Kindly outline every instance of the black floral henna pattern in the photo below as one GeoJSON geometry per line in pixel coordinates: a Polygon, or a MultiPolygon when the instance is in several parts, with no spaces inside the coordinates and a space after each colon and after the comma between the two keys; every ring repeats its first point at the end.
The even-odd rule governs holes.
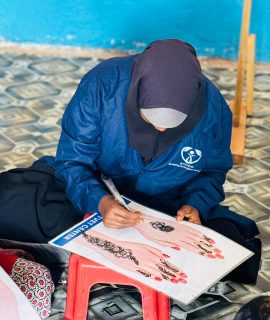
{"type": "Polygon", "coordinates": [[[199,244],[197,244],[197,247],[201,249],[205,252],[210,254],[211,253],[213,252],[210,250],[208,250],[201,245],[199,244]]]}
{"type": "Polygon", "coordinates": [[[163,267],[163,266],[156,264],[157,267],[162,273],[163,274],[167,276],[167,275],[174,278],[177,276],[171,272],[163,267]]]}
{"type": "Polygon", "coordinates": [[[175,230],[175,228],[169,225],[167,225],[163,222],[155,221],[157,222],[150,222],[150,223],[154,229],[158,229],[163,232],[171,232],[175,230]]]}
{"type": "Polygon", "coordinates": [[[203,235],[203,237],[207,242],[211,243],[215,242],[213,240],[205,235],[203,235]]]}
{"type": "Polygon", "coordinates": [[[201,241],[199,242],[205,245],[205,246],[209,248],[213,248],[213,245],[208,243],[203,242],[205,241],[201,241]]]}
{"type": "Polygon", "coordinates": [[[166,275],[162,273],[161,274],[162,278],[165,280],[169,280],[169,277],[166,275]]]}
{"type": "Polygon", "coordinates": [[[111,242],[106,240],[101,239],[97,237],[92,236],[85,233],[82,233],[83,236],[85,240],[98,247],[108,252],[112,253],[115,257],[128,259],[132,261],[137,265],[139,265],[139,261],[133,256],[132,251],[133,250],[127,249],[126,249],[111,242]]]}
{"type": "Polygon", "coordinates": [[[145,276],[146,277],[151,277],[151,274],[143,271],[141,270],[136,270],[137,272],[145,276]]]}
{"type": "Polygon", "coordinates": [[[161,259],[160,262],[166,267],[172,271],[177,273],[178,271],[179,273],[179,270],[171,265],[171,264],[163,259],[161,259]]]}

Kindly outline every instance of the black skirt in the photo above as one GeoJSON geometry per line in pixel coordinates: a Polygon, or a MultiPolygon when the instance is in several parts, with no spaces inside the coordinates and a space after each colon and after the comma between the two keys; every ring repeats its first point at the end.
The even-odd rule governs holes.
{"type": "Polygon", "coordinates": [[[205,226],[227,237],[248,249],[255,253],[254,255],[239,266],[222,279],[222,281],[229,280],[246,284],[255,284],[256,282],[259,269],[260,265],[261,255],[261,246],[262,248],[261,240],[257,238],[245,239],[237,227],[234,222],[228,219],[213,219],[206,221],[205,226]]]}

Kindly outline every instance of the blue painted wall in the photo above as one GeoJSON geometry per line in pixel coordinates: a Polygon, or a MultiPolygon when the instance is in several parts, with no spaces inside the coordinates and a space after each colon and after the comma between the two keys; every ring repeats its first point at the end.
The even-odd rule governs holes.
{"type": "MultiPolygon", "coordinates": [[[[10,0],[0,0],[0,40],[24,43],[34,43],[79,46],[84,47],[96,47],[122,49],[142,49],[145,44],[157,39],[168,38],[180,38],[193,44],[200,55],[217,56],[233,59],[237,59],[238,43],[243,0],[131,0],[10,0]]],[[[270,0],[253,0],[251,31],[257,34],[257,61],[270,61],[270,0]]]]}

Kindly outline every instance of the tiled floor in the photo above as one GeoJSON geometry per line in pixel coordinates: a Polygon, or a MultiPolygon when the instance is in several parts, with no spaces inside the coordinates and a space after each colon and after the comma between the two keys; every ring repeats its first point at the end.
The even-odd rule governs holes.
{"type": "MultiPolygon", "coordinates": [[[[60,119],[67,103],[71,97],[82,75],[98,63],[98,59],[86,57],[79,51],[75,54],[63,57],[55,55],[38,55],[19,53],[14,50],[0,55],[0,172],[16,167],[28,166],[35,160],[44,155],[54,155],[60,131],[60,119]]],[[[257,286],[245,286],[233,283],[219,283],[189,306],[183,306],[175,301],[171,302],[172,319],[193,320],[205,320],[216,319],[231,320],[241,304],[247,301],[252,297],[270,290],[270,179],[269,175],[270,157],[270,73],[269,68],[260,67],[260,71],[256,73],[255,90],[254,116],[248,119],[246,139],[245,166],[235,166],[229,173],[225,184],[226,198],[225,203],[234,210],[242,213],[256,220],[260,229],[263,242],[263,256],[257,286]]],[[[138,294],[131,288],[125,289],[113,286],[98,286],[91,301],[91,309],[89,313],[92,319],[142,319],[138,294]],[[119,306],[115,314],[107,315],[101,310],[111,305],[119,306]]],[[[206,61],[203,65],[204,72],[221,90],[227,99],[231,99],[234,93],[235,69],[228,67],[221,67],[206,61]]],[[[66,271],[62,275],[63,283],[59,284],[54,295],[53,311],[50,319],[63,319],[66,293],[66,271]]]]}

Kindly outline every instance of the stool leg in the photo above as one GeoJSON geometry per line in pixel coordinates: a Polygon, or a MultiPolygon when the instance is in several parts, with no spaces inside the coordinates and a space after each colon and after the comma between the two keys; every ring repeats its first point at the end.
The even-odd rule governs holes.
{"type": "Polygon", "coordinates": [[[138,284],[137,287],[140,291],[142,300],[142,304],[143,318],[145,320],[158,320],[158,313],[157,302],[158,304],[156,292],[152,289],[144,286],[142,292],[140,284],[139,286],[138,284]]]}
{"type": "Polygon", "coordinates": [[[77,274],[78,256],[73,254],[72,253],[69,259],[68,276],[67,296],[66,301],[66,306],[65,311],[64,320],[74,320],[75,302],[76,298],[75,291],[77,280],[77,274]]]}
{"type": "Polygon", "coordinates": [[[158,320],[170,320],[170,298],[167,296],[160,293],[157,293],[157,300],[158,316],[158,320]]]}
{"type": "Polygon", "coordinates": [[[74,320],[85,320],[87,319],[88,309],[89,297],[91,286],[91,284],[89,283],[87,275],[85,275],[85,270],[86,270],[83,264],[84,263],[82,263],[78,265],[78,270],[77,279],[81,280],[77,281],[76,289],[76,293],[74,313],[74,320]]]}

